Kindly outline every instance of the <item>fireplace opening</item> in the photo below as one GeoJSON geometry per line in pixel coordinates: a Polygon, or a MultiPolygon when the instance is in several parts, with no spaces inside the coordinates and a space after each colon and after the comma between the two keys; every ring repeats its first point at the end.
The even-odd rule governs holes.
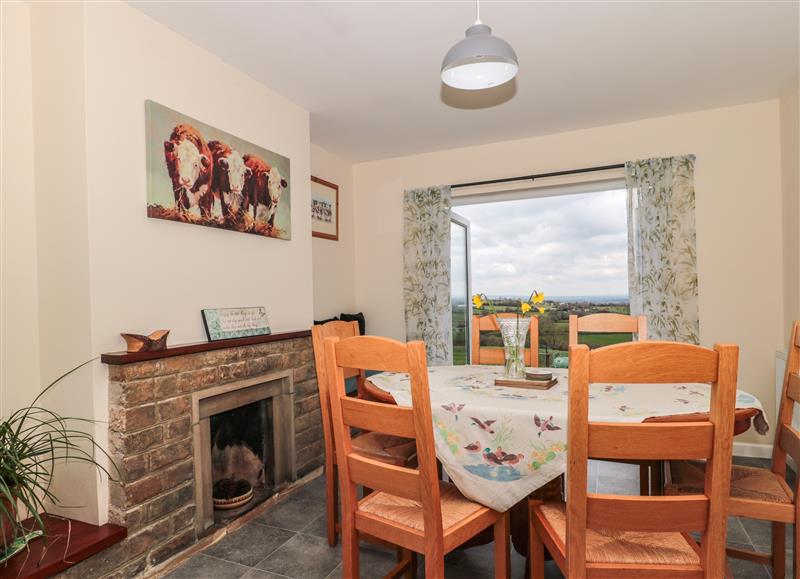
{"type": "Polygon", "coordinates": [[[226,525],[259,505],[284,488],[295,479],[294,462],[293,387],[290,373],[285,371],[258,378],[253,378],[201,391],[194,395],[197,415],[195,439],[199,453],[196,457],[196,499],[198,506],[197,528],[201,533],[213,526],[226,525]]]}
{"type": "Polygon", "coordinates": [[[272,413],[272,399],[264,399],[210,417],[212,489],[216,522],[223,522],[248,510],[273,494],[275,481],[274,472],[272,413]]]}

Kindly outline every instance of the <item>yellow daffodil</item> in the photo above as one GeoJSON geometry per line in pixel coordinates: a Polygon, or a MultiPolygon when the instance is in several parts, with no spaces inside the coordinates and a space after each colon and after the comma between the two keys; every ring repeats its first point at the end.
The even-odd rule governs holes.
{"type": "Polygon", "coordinates": [[[526,302],[522,302],[520,308],[522,313],[524,314],[529,312],[532,308],[530,304],[526,302]]]}
{"type": "Polygon", "coordinates": [[[539,307],[537,308],[539,313],[542,314],[545,312],[545,308],[543,307],[539,307]]]}
{"type": "Polygon", "coordinates": [[[532,297],[532,302],[535,303],[541,303],[544,301],[545,297],[544,293],[534,292],[534,294],[532,297]]]}
{"type": "Polygon", "coordinates": [[[477,294],[472,297],[473,306],[477,309],[481,309],[483,307],[484,303],[482,298],[480,294],[477,294]]]}

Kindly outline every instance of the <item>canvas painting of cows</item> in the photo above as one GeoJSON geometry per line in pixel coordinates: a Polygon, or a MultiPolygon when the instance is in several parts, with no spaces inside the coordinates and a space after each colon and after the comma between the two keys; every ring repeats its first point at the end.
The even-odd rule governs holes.
{"type": "Polygon", "coordinates": [[[220,228],[287,240],[291,239],[290,159],[241,139],[150,100],[146,103],[148,195],[147,213],[149,217],[220,228]]]}

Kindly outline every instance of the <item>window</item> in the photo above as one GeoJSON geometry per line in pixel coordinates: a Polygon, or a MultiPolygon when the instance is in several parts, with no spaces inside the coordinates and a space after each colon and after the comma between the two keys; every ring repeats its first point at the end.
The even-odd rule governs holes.
{"type": "MultiPolygon", "coordinates": [[[[489,195],[480,198],[478,203],[455,199],[456,211],[470,222],[471,282],[473,293],[483,293],[492,298],[500,311],[513,308],[534,289],[546,292],[547,310],[540,318],[540,365],[551,366],[556,357],[565,356],[568,343],[568,316],[572,313],[583,315],[600,312],[628,313],[627,240],[626,191],[622,189],[587,191],[584,185],[583,192],[495,201],[489,195]]],[[[583,335],[581,341],[593,347],[630,340],[630,335],[583,335]]],[[[481,345],[503,347],[500,335],[482,335],[481,345]]]]}

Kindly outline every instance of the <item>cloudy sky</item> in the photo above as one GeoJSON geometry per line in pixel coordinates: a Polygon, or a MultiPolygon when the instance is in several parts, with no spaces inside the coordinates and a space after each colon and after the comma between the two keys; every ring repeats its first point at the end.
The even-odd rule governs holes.
{"type": "Polygon", "coordinates": [[[481,292],[490,295],[522,295],[536,289],[550,296],[607,295],[627,295],[627,248],[626,195],[624,190],[591,193],[454,207],[454,212],[466,217],[471,223],[472,275],[473,293],[481,292]]]}

